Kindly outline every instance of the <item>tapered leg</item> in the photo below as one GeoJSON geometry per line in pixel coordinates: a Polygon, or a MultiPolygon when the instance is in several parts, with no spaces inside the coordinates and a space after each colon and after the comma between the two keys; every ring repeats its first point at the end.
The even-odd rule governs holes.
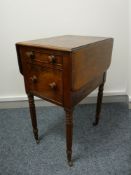
{"type": "Polygon", "coordinates": [[[28,94],[28,98],[30,111],[31,119],[33,130],[34,135],[37,145],[39,142],[38,133],[37,124],[36,113],[34,101],[34,97],[33,94],[28,94]]]}
{"type": "Polygon", "coordinates": [[[103,95],[104,84],[106,79],[106,71],[103,75],[103,79],[102,83],[99,87],[97,99],[97,104],[96,111],[95,122],[92,124],[95,126],[99,123],[100,117],[101,108],[103,95]]]}
{"type": "Polygon", "coordinates": [[[67,158],[69,166],[73,166],[72,157],[72,144],[73,130],[73,112],[74,111],[70,110],[65,109],[66,115],[66,145],[67,149],[66,154],[67,152],[67,158]]]}

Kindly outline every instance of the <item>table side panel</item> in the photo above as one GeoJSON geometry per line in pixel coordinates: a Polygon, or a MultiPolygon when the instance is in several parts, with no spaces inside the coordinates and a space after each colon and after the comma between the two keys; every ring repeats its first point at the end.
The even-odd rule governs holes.
{"type": "Polygon", "coordinates": [[[96,77],[89,82],[81,88],[79,90],[75,91],[72,92],[72,104],[73,106],[77,104],[82,100],[94,90],[102,83],[103,79],[103,75],[103,74],[96,77]]]}
{"type": "Polygon", "coordinates": [[[81,88],[96,77],[100,75],[107,70],[111,62],[112,49],[113,43],[113,39],[107,39],[105,40],[88,45],[88,46],[72,52],[72,91],[78,90],[81,88]]]}
{"type": "Polygon", "coordinates": [[[70,109],[74,106],[71,105],[73,104],[72,99],[72,90],[71,92],[72,84],[72,61],[71,54],[69,51],[63,58],[63,98],[64,102],[63,104],[66,110],[67,109],[70,109]]]}

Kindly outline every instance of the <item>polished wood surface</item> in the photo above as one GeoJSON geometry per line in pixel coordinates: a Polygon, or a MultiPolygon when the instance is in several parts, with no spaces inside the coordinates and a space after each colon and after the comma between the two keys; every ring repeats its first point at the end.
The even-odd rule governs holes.
{"type": "Polygon", "coordinates": [[[26,46],[30,46],[39,47],[50,49],[56,50],[67,51],[71,51],[79,49],[81,47],[87,47],[87,45],[94,44],[94,43],[102,41],[108,39],[104,37],[99,37],[83,36],[66,35],[63,36],[60,36],[48,38],[34,40],[22,42],[18,43],[18,44],[26,46]]]}
{"type": "Polygon", "coordinates": [[[80,36],[64,35],[66,36],[61,36],[24,42],[20,42],[16,44],[19,68],[22,75],[23,75],[25,84],[25,89],[28,96],[32,124],[35,140],[39,143],[37,124],[35,108],[34,100],[34,96],[37,96],[43,99],[51,102],[61,106],[64,108],[66,115],[65,114],[66,132],[67,159],[69,164],[72,167],[72,150],[73,128],[73,109],[78,103],[95,89],[99,86],[98,93],[96,115],[94,125],[97,125],[99,121],[102,101],[104,84],[107,70],[110,65],[111,61],[111,57],[113,44],[113,38],[94,37],[80,36]]]}
{"type": "Polygon", "coordinates": [[[102,75],[103,71],[106,71],[110,64],[111,60],[112,41],[112,39],[106,39],[106,40],[98,42],[95,43],[83,48],[83,47],[78,50],[73,51],[72,54],[72,70],[73,68],[72,77],[72,88],[73,90],[77,90],[84,86],[85,84],[89,82],[97,76],[102,75]]]}

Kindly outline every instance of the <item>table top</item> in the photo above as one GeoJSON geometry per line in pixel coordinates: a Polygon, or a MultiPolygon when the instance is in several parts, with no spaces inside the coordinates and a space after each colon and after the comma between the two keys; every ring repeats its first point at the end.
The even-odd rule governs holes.
{"type": "Polygon", "coordinates": [[[66,51],[71,51],[81,48],[79,47],[84,47],[88,45],[92,44],[96,42],[102,41],[110,38],[101,37],[87,36],[65,35],[64,35],[62,36],[51,37],[49,38],[39,39],[27,41],[16,43],[18,44],[28,46],[32,46],[45,48],[50,49],[66,51]]]}

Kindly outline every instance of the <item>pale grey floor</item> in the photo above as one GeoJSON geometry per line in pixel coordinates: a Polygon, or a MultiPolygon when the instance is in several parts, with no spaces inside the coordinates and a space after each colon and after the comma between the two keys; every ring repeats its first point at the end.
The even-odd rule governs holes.
{"type": "Polygon", "coordinates": [[[100,123],[97,127],[93,127],[92,124],[95,112],[95,105],[80,105],[75,108],[74,117],[74,129],[73,154],[74,166],[71,168],[68,167],[66,162],[65,145],[65,139],[64,112],[62,108],[58,107],[38,107],[37,110],[39,131],[41,139],[40,145],[36,145],[32,134],[32,130],[30,120],[28,108],[16,109],[8,109],[0,110],[0,175],[131,175],[131,112],[127,108],[127,104],[123,103],[113,103],[111,104],[104,104],[102,110],[100,123]]]}

